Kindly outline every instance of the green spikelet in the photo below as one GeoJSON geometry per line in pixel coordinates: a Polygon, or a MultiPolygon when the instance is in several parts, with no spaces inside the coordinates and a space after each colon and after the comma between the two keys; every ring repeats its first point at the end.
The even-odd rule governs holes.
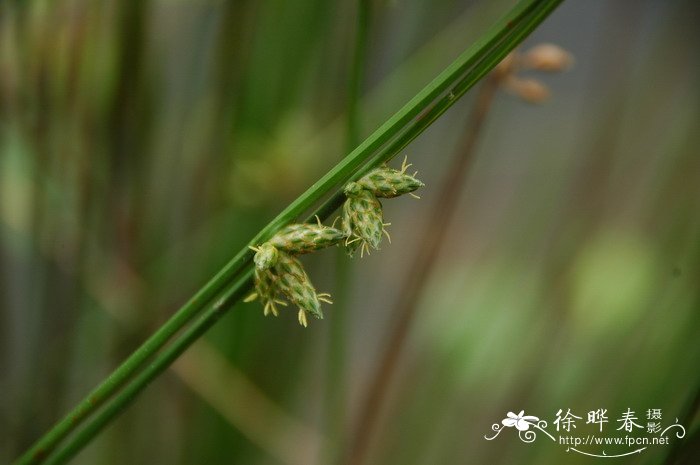
{"type": "Polygon", "coordinates": [[[368,190],[362,188],[356,183],[351,182],[346,186],[345,191],[347,198],[343,206],[343,225],[344,231],[347,236],[346,243],[348,254],[352,255],[360,247],[362,255],[366,250],[369,254],[369,248],[378,249],[382,236],[386,232],[384,228],[382,208],[381,204],[374,194],[368,190]]]}
{"type": "Polygon", "coordinates": [[[385,198],[391,198],[410,193],[425,185],[422,182],[410,175],[401,172],[401,171],[386,167],[382,167],[372,171],[357,181],[362,187],[372,192],[375,196],[385,198]]]}
{"type": "Polygon", "coordinates": [[[280,251],[284,251],[295,255],[308,253],[338,244],[347,236],[342,231],[332,227],[322,225],[319,219],[318,224],[294,224],[284,227],[276,234],[272,238],[269,242],[280,251]]]}
{"type": "Polygon", "coordinates": [[[306,273],[301,264],[298,260],[286,253],[280,252],[278,261],[273,270],[274,284],[276,289],[280,292],[291,302],[299,307],[299,322],[304,326],[308,326],[307,313],[309,313],[317,318],[322,319],[323,315],[320,306],[321,301],[330,302],[327,294],[317,294],[306,273]]]}
{"type": "Polygon", "coordinates": [[[264,308],[264,315],[272,314],[278,316],[277,304],[286,306],[286,303],[278,299],[279,294],[299,308],[298,318],[301,325],[308,326],[308,313],[322,320],[323,316],[320,306],[320,302],[332,303],[329,294],[317,293],[310,281],[302,265],[297,259],[282,251],[277,251],[275,264],[271,268],[263,269],[256,266],[255,271],[255,291],[245,299],[246,303],[259,298],[264,308]]]}
{"type": "Polygon", "coordinates": [[[319,302],[331,303],[329,294],[317,294],[300,262],[291,255],[307,253],[340,243],[346,236],[344,232],[333,227],[323,226],[317,217],[318,224],[294,224],[283,228],[268,241],[257,247],[249,247],[256,252],[254,257],[255,269],[255,291],[244,300],[250,301],[260,298],[264,308],[264,314],[278,315],[276,304],[287,305],[282,301],[277,299],[278,294],[299,307],[299,323],[306,327],[308,323],[307,314],[311,314],[317,318],[323,318],[319,302]]]}
{"type": "Polygon", "coordinates": [[[308,276],[300,261],[289,254],[284,252],[279,252],[279,258],[273,269],[274,274],[278,276],[289,275],[296,276],[298,279],[308,281],[308,276]]]}
{"type": "Polygon", "coordinates": [[[372,170],[356,182],[359,186],[372,192],[375,196],[385,198],[391,198],[410,193],[425,185],[421,181],[415,178],[415,174],[413,175],[406,174],[406,170],[411,165],[406,163],[405,158],[400,171],[385,166],[372,170]]]}

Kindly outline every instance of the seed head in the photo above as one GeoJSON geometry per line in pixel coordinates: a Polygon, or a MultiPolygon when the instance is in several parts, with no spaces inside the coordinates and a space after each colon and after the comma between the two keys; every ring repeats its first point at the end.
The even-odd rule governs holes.
{"type": "Polygon", "coordinates": [[[355,194],[348,195],[343,207],[343,225],[345,234],[347,235],[346,244],[349,254],[352,255],[358,247],[362,247],[362,254],[365,250],[369,253],[369,248],[377,249],[381,241],[382,235],[385,232],[384,227],[382,208],[381,204],[374,194],[368,190],[361,189],[355,194]]]}
{"type": "Polygon", "coordinates": [[[284,227],[276,234],[272,238],[269,243],[279,250],[293,254],[303,254],[318,250],[338,244],[346,237],[342,231],[335,228],[322,225],[319,219],[318,224],[294,224],[284,227]]]}
{"type": "Polygon", "coordinates": [[[373,170],[357,181],[357,184],[373,193],[376,197],[391,198],[412,192],[425,185],[413,176],[406,173],[406,169],[411,165],[404,160],[401,170],[394,169],[384,166],[373,170]]]}
{"type": "Polygon", "coordinates": [[[280,252],[278,261],[274,268],[272,273],[275,287],[287,299],[299,308],[299,320],[302,325],[307,326],[306,314],[309,313],[317,318],[322,319],[323,315],[320,308],[320,301],[328,301],[325,294],[317,294],[300,262],[295,258],[284,252],[280,252]]]}
{"type": "Polygon", "coordinates": [[[259,298],[264,308],[264,315],[272,314],[278,316],[277,304],[286,306],[286,303],[277,297],[283,297],[290,302],[296,305],[299,309],[298,320],[305,328],[308,324],[308,313],[322,320],[323,316],[320,306],[320,302],[332,303],[329,294],[317,293],[310,281],[302,265],[297,259],[282,251],[278,251],[277,262],[270,269],[255,268],[255,291],[245,299],[246,303],[259,298]]]}

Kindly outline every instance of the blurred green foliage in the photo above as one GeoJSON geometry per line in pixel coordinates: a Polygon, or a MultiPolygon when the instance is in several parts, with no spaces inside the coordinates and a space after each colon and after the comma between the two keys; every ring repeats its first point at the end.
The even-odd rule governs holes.
{"type": "MultiPolygon", "coordinates": [[[[336,162],[343,151],[347,83],[353,45],[355,2],[170,0],[38,1],[0,3],[0,442],[0,462],[12,460],[115,366],[278,211],[336,162]]],[[[424,293],[406,357],[383,409],[381,427],[371,449],[371,463],[583,463],[589,459],[540,440],[530,446],[507,434],[490,443],[482,437],[511,410],[552,420],[559,407],[578,412],[607,407],[612,418],[624,409],[663,408],[667,423],[678,417],[687,428],[686,444],[698,446],[697,414],[689,409],[700,387],[700,233],[699,80],[697,6],[691,1],[647,2],[566,2],[528,42],[552,41],[570,49],[578,61],[571,73],[547,79],[554,96],[547,105],[532,108],[504,94],[495,101],[452,231],[424,293]]],[[[303,330],[290,315],[266,320],[257,304],[238,306],[187,356],[74,461],[80,463],[317,463],[326,429],[323,398],[329,330],[323,321],[303,330]],[[213,364],[209,349],[225,363],[213,364]]],[[[510,2],[401,0],[373,2],[366,75],[361,91],[361,132],[365,136],[483,32],[510,2]]],[[[346,368],[348,432],[382,341],[388,313],[413,250],[418,249],[426,215],[472,104],[467,98],[406,150],[427,185],[420,201],[386,204],[394,244],[353,265],[346,332],[350,360],[346,368]]],[[[332,253],[304,260],[317,287],[330,289],[334,265],[332,253]]],[[[662,464],[671,446],[652,448],[624,463],[662,464]]],[[[696,463],[692,450],[684,463],[696,463]]]]}

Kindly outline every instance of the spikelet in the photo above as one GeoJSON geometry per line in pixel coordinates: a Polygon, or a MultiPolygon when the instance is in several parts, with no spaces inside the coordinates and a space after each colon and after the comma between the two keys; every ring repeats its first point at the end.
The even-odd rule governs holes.
{"type": "Polygon", "coordinates": [[[390,168],[386,165],[371,171],[356,182],[359,186],[372,192],[376,197],[387,198],[391,198],[410,193],[425,185],[421,181],[415,178],[415,175],[410,175],[406,173],[407,168],[411,166],[405,158],[400,170],[390,168]]]}
{"type": "MultiPolygon", "coordinates": [[[[279,295],[299,307],[298,322],[305,327],[309,324],[307,316],[309,313],[319,319],[323,319],[320,302],[332,303],[329,294],[317,293],[310,281],[301,263],[295,258],[285,252],[277,251],[275,262],[271,267],[262,269],[256,265],[254,276],[255,280],[255,291],[246,298],[244,302],[249,302],[259,298],[264,307],[264,315],[272,314],[276,316],[280,315],[276,305],[286,306],[286,303],[278,298],[279,295]]],[[[261,245],[260,249],[264,249],[261,245]]]]}
{"type": "Polygon", "coordinates": [[[347,198],[343,206],[343,223],[344,231],[347,236],[346,243],[348,252],[351,256],[359,246],[362,255],[371,248],[378,249],[383,233],[387,234],[384,228],[386,225],[383,221],[383,214],[381,204],[374,194],[368,190],[362,188],[356,183],[351,182],[346,186],[345,191],[347,198]]]}
{"type": "Polygon", "coordinates": [[[308,277],[301,263],[299,260],[284,252],[278,252],[278,260],[273,269],[274,274],[279,276],[286,275],[291,275],[296,277],[301,280],[308,280],[308,277]]]}
{"type": "Polygon", "coordinates": [[[291,255],[307,253],[340,243],[346,236],[344,232],[333,227],[323,226],[317,217],[318,224],[293,224],[283,228],[268,241],[257,247],[249,247],[256,252],[254,257],[255,269],[255,291],[244,300],[248,302],[260,298],[264,308],[264,315],[272,314],[276,317],[279,313],[276,304],[287,305],[277,297],[282,296],[299,308],[298,320],[305,328],[308,324],[307,313],[319,319],[323,318],[319,302],[331,303],[329,294],[318,294],[311,283],[301,263],[291,255]]]}
{"type": "Polygon", "coordinates": [[[321,224],[320,219],[317,218],[318,224],[292,224],[283,228],[279,231],[270,239],[269,244],[281,251],[287,252],[295,255],[308,253],[338,244],[346,237],[344,232],[333,227],[325,226],[321,224]]]}
{"type": "Polygon", "coordinates": [[[300,324],[306,327],[308,324],[307,315],[308,313],[321,320],[323,316],[320,306],[321,301],[331,303],[328,294],[317,294],[300,262],[295,258],[284,252],[280,252],[278,261],[272,272],[275,288],[288,300],[299,308],[299,312],[298,317],[300,324]]]}

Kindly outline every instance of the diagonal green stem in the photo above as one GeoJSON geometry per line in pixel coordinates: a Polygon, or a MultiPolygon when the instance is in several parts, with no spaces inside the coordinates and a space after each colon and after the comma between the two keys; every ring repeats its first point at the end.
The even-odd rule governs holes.
{"type": "Polygon", "coordinates": [[[129,378],[133,374],[154,354],[159,350],[179,331],[220,291],[222,286],[237,272],[238,256],[228,264],[184,305],[98,386],[92,391],[70,412],[15,462],[17,464],[28,464],[41,463],[55,448],[58,443],[75,429],[86,418],[101,406],[112,395],[122,387],[129,378]]]}
{"type": "Polygon", "coordinates": [[[58,451],[47,459],[45,464],[61,464],[69,460],[87,444],[106,426],[152,381],[170,366],[187,348],[204,334],[227,310],[247,293],[252,283],[252,270],[250,270],[231,286],[223,291],[206,309],[176,340],[160,353],[112,400],[79,431],[71,439],[68,445],[58,451]]]}
{"type": "MultiPolygon", "coordinates": [[[[427,128],[539,24],[563,0],[521,0],[512,10],[493,25],[485,35],[470,47],[403,107],[331,170],[294,201],[251,240],[249,244],[261,244],[281,227],[297,218],[339,185],[389,160],[427,128]]],[[[104,381],[16,461],[16,465],[42,463],[64,438],[77,429],[86,418],[94,413],[122,388],[122,392],[111,401],[84,431],[89,431],[67,445],[58,455],[66,461],[85,444],[188,346],[208,328],[236,299],[228,299],[214,312],[211,307],[203,313],[192,328],[182,334],[143,370],[138,371],[177,334],[181,332],[207,305],[217,294],[240,296],[249,287],[252,253],[246,246],[235,256],[182,307],[104,381]],[[245,270],[244,275],[224,293],[221,292],[245,270]]],[[[328,217],[342,202],[342,191],[337,190],[317,211],[322,218],[328,217]]]]}
{"type": "MultiPolygon", "coordinates": [[[[505,24],[511,24],[512,34],[494,43],[489,43],[489,49],[474,60],[473,67],[467,71],[460,78],[453,81],[453,87],[428,108],[423,113],[414,123],[399,134],[392,142],[370,159],[368,163],[355,174],[356,179],[377,166],[391,159],[417,137],[493,68],[546,18],[563,0],[550,0],[538,2],[524,2],[537,4],[529,16],[519,18],[517,26],[514,19],[505,24]]],[[[308,222],[316,215],[323,218],[328,216],[342,204],[344,197],[340,191],[328,199],[309,217],[308,222]]],[[[510,16],[512,13],[501,19],[500,23],[510,16]]],[[[521,7],[522,2],[514,8],[521,7]]],[[[466,52],[459,57],[465,56],[466,52]]]]}

